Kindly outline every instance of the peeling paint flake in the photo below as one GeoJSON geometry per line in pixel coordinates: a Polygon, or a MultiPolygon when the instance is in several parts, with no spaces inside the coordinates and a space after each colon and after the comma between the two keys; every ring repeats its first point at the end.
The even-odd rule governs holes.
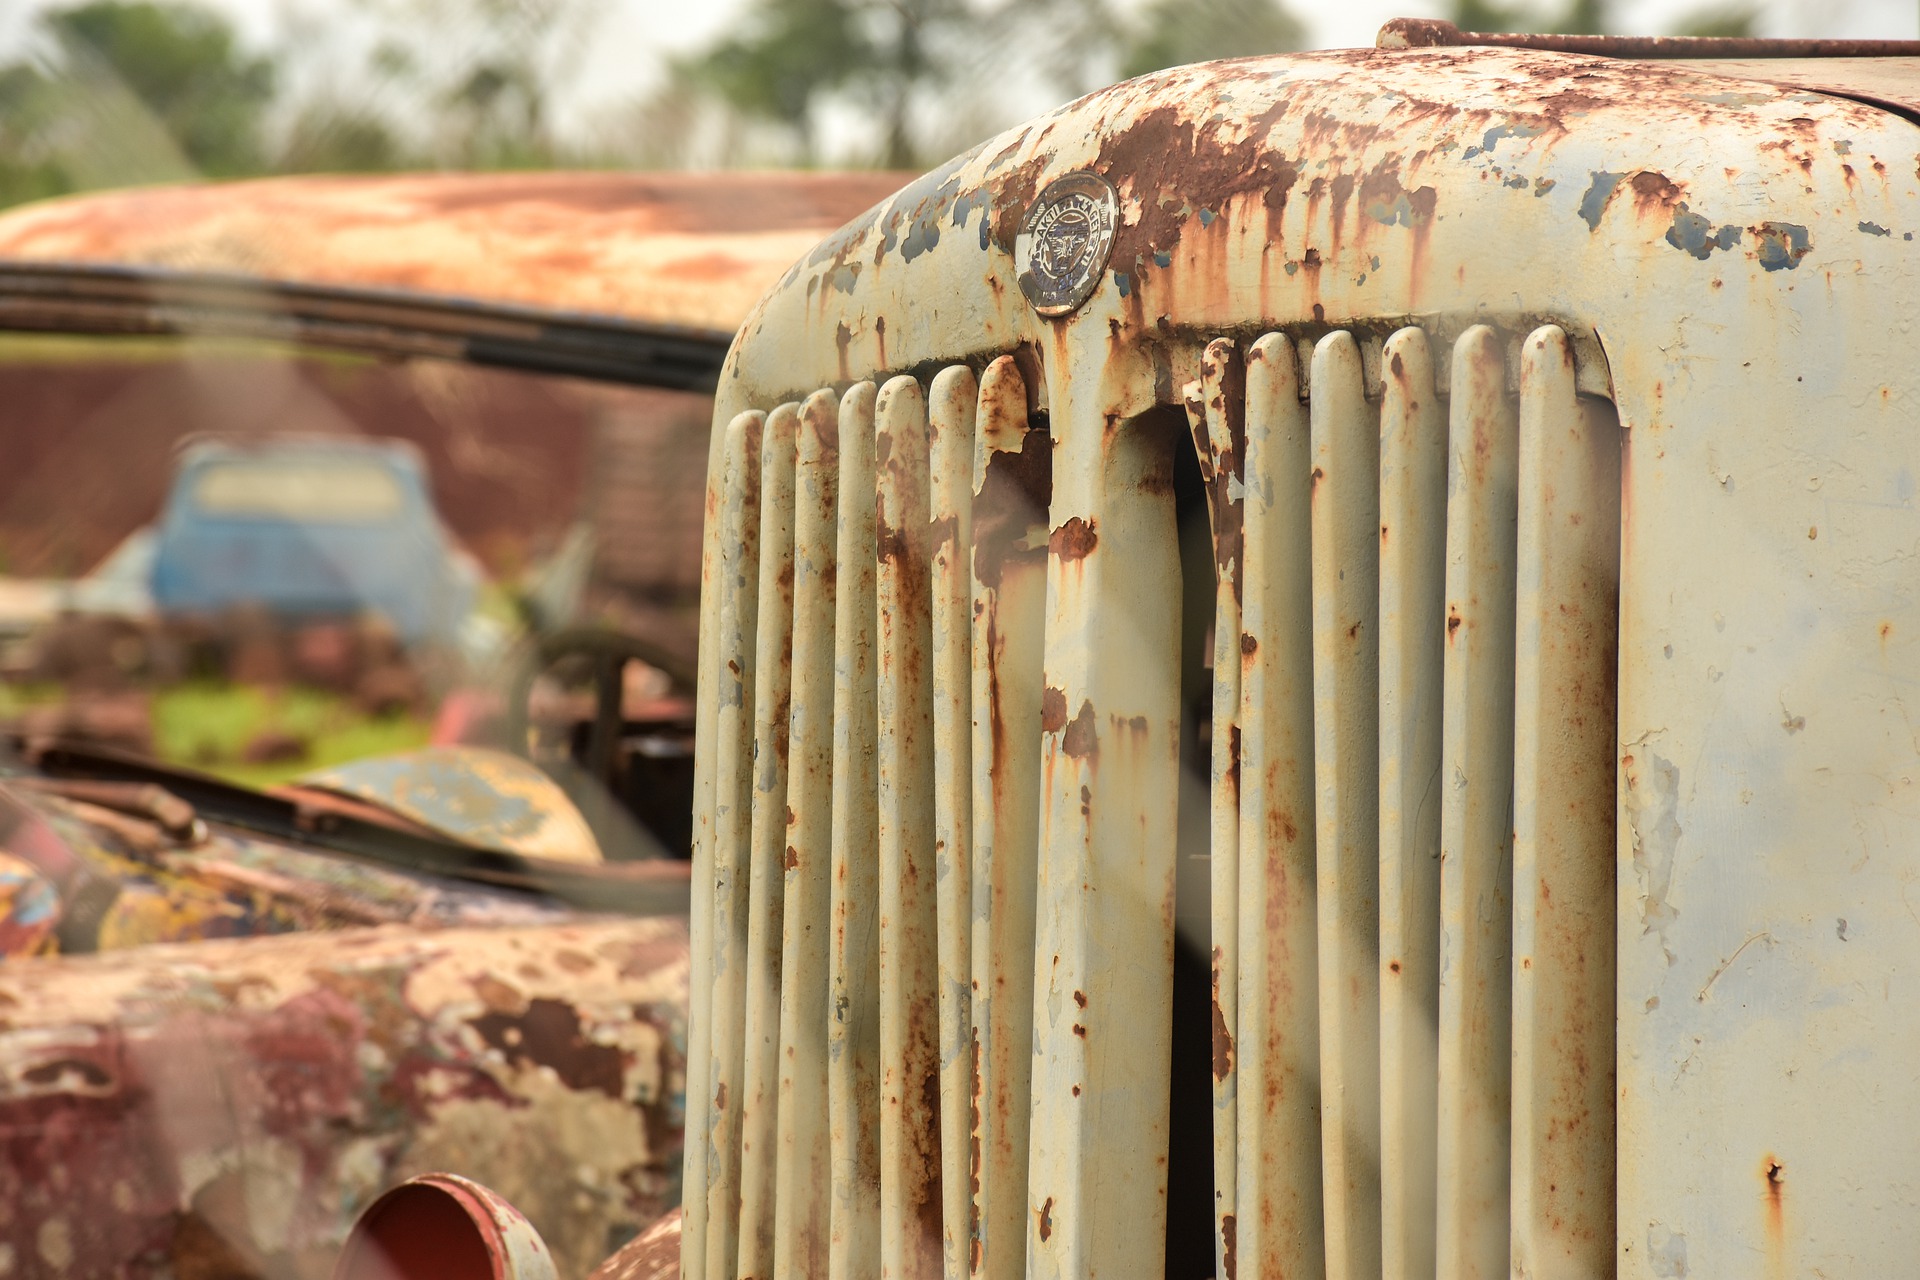
{"type": "Polygon", "coordinates": [[[1585,220],[1591,231],[1596,231],[1608,201],[1620,182],[1627,176],[1623,173],[1593,170],[1591,184],[1582,198],[1579,208],[1579,216],[1585,220]]]}
{"type": "Polygon", "coordinates": [[[1763,222],[1747,229],[1758,241],[1757,259],[1766,271],[1793,270],[1811,250],[1808,229],[1803,225],[1779,222],[1763,222]]]}
{"type": "Polygon", "coordinates": [[[1742,229],[1732,225],[1723,225],[1715,229],[1710,219],[1690,211],[1686,203],[1682,202],[1676,206],[1671,227],[1665,237],[1666,242],[1700,260],[1707,260],[1714,250],[1731,250],[1739,244],[1742,229]]]}

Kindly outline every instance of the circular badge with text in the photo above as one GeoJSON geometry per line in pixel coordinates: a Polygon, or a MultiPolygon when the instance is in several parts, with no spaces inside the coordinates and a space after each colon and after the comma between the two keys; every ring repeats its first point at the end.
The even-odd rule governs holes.
{"type": "Polygon", "coordinates": [[[1049,317],[1066,316],[1081,307],[1096,290],[1111,253],[1118,220],[1118,200],[1114,187],[1099,175],[1083,171],[1066,175],[1044,188],[1028,209],[1015,244],[1015,257],[1021,289],[1038,314],[1049,317]]]}

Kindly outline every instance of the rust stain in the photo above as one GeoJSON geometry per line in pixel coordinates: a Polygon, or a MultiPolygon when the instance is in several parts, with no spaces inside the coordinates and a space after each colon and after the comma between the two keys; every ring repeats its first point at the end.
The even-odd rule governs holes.
{"type": "Polygon", "coordinates": [[[1090,700],[1085,700],[1079,714],[1063,729],[1062,748],[1066,755],[1073,759],[1091,762],[1098,756],[1098,736],[1095,712],[1090,700]]]}
{"type": "Polygon", "coordinates": [[[1068,720],[1066,699],[1063,690],[1050,686],[1043,691],[1041,713],[1041,724],[1044,732],[1058,732],[1065,728],[1068,720]]]}
{"type": "Polygon", "coordinates": [[[1074,516],[1053,532],[1049,541],[1049,549],[1055,558],[1068,563],[1082,560],[1092,553],[1098,541],[1093,521],[1074,516]]]}

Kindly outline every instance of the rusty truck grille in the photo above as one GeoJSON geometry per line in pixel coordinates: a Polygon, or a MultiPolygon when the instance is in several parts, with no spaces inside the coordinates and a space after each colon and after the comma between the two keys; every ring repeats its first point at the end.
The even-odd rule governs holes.
{"type": "MultiPolygon", "coordinates": [[[[1004,357],[986,367],[817,394],[727,426],[710,518],[703,679],[708,683],[693,926],[695,964],[683,1257],[689,1278],[1142,1275],[1157,1269],[1164,1218],[1179,646],[1169,433],[1030,420],[1022,374],[1004,357]]],[[[1579,394],[1572,344],[1555,326],[1510,343],[1477,325],[1438,369],[1425,332],[1212,342],[1187,396],[1216,548],[1211,804],[1215,1255],[1189,1272],[1266,1277],[1602,1274],[1613,1258],[1614,741],[1620,440],[1610,403],[1579,394]]]]}

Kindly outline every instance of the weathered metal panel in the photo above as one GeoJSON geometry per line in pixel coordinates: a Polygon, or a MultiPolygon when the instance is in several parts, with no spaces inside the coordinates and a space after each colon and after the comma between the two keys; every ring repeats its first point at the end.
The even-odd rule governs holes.
{"type": "Polygon", "coordinates": [[[1508,1275],[1511,944],[1514,604],[1518,434],[1498,339],[1492,329],[1476,325],[1455,344],[1450,385],[1444,694],[1441,796],[1439,1099],[1439,1274],[1449,1280],[1475,1280],[1508,1275]]]}
{"type": "Polygon", "coordinates": [[[1383,1274],[1391,1280],[1426,1280],[1436,1274],[1438,946],[1440,863],[1440,755],[1443,700],[1447,446],[1446,407],[1435,391],[1429,341],[1420,329],[1402,329],[1389,338],[1383,350],[1383,394],[1380,414],[1379,805],[1382,1192],[1383,1274]]]}
{"type": "Polygon", "coordinates": [[[875,601],[878,914],[880,1269],[883,1277],[939,1277],[943,1266],[940,1136],[940,1001],[935,828],[931,570],[928,483],[929,435],[925,397],[915,379],[897,376],[880,388],[875,407],[876,540],[877,560],[875,601]]]}
{"type": "Polygon", "coordinates": [[[1619,570],[1619,434],[1611,405],[1577,397],[1571,346],[1558,326],[1532,332],[1523,345],[1520,368],[1513,843],[1513,1269],[1538,1278],[1599,1276],[1612,1271],[1614,1243],[1614,993],[1615,699],[1619,570]]]}
{"type": "Polygon", "coordinates": [[[839,502],[837,540],[831,843],[831,933],[829,951],[828,1095],[832,1174],[830,1280],[867,1280],[881,1273],[879,930],[875,741],[875,599],[876,493],[874,462],[875,387],[864,381],[847,390],[839,404],[839,502]]]}
{"type": "Polygon", "coordinates": [[[788,773],[789,843],[786,850],[780,1024],[781,1064],[775,1219],[775,1274],[781,1278],[822,1276],[828,1265],[832,1173],[827,1076],[829,1025],[829,939],[831,931],[831,846],[839,453],[838,399],[830,390],[809,395],[801,410],[796,476],[794,623],[788,773]]]}
{"type": "Polygon", "coordinates": [[[1028,1144],[1033,1053],[1036,902],[1039,850],[1047,522],[1051,487],[1051,442],[1044,428],[1028,419],[1026,385],[1011,356],[989,363],[980,380],[972,479],[972,652],[973,754],[972,1012],[979,1077],[969,1159],[978,1190],[970,1273],[993,1280],[1016,1280],[1026,1274],[1028,1144]]]}
{"type": "Polygon", "coordinates": [[[1237,1155],[1235,1041],[1238,1028],[1240,759],[1240,709],[1243,465],[1246,452],[1245,369],[1235,343],[1217,338],[1207,345],[1199,384],[1188,389],[1187,408],[1208,491],[1216,576],[1213,648],[1212,715],[1210,727],[1210,959],[1213,1096],[1213,1153],[1217,1276],[1232,1277],[1237,1271],[1236,1163],[1237,1155]]]}
{"type": "Polygon", "coordinates": [[[706,1031],[708,1117],[706,1129],[706,1263],[711,1280],[732,1280],[738,1240],[741,1102],[744,1080],[745,1029],[744,1012],[748,972],[749,892],[754,784],[752,769],[756,669],[754,645],[759,594],[758,545],[760,527],[761,455],[764,414],[737,417],[729,426],[725,444],[726,502],[720,514],[719,574],[712,586],[720,596],[717,654],[721,684],[714,728],[716,788],[710,888],[712,905],[707,939],[712,965],[706,1031]]]}
{"type": "Polygon", "coordinates": [[[958,1278],[968,1273],[976,1224],[977,1157],[970,1141],[980,1082],[972,1017],[972,934],[973,708],[971,683],[972,575],[972,483],[978,382],[971,370],[961,365],[942,370],[930,383],[928,488],[931,570],[931,658],[933,670],[933,789],[938,958],[941,1232],[945,1274],[958,1278]]]}
{"type": "Polygon", "coordinates": [[[760,453],[760,513],[754,684],[751,835],[747,879],[743,1072],[740,1105],[740,1228],[736,1274],[753,1280],[769,1276],[774,1260],[777,1111],[780,1071],[780,1019],[786,850],[788,842],[787,775],[791,689],[798,406],[790,403],[774,410],[764,422],[760,453]]]}
{"type": "Polygon", "coordinates": [[[1048,386],[1054,449],[1042,722],[1042,850],[1037,897],[1032,1125],[1045,1139],[1029,1149],[1028,1274],[1036,1279],[1130,1277],[1164,1249],[1178,741],[1179,582],[1171,478],[1176,422],[1142,416],[1141,372],[1106,362],[1106,332],[1077,326],[1056,368],[1080,373],[1048,386]]]}
{"type": "Polygon", "coordinates": [[[1241,1080],[1260,1083],[1240,1094],[1237,1107],[1236,1224],[1239,1273],[1252,1277],[1323,1274],[1325,1242],[1321,1169],[1322,1125],[1318,989],[1318,944],[1311,550],[1312,446],[1309,412],[1301,402],[1297,352],[1289,338],[1269,333],[1248,351],[1242,607],[1240,639],[1240,781],[1237,1070],[1241,1080]]]}
{"type": "Polygon", "coordinates": [[[1379,423],[1365,399],[1360,351],[1351,335],[1338,331],[1316,344],[1311,372],[1313,651],[1323,1179],[1327,1274],[1335,1280],[1358,1279],[1380,1271],[1380,1021],[1378,986],[1378,684],[1379,423]]]}
{"type": "Polygon", "coordinates": [[[314,1280],[327,1276],[355,1216],[389,1185],[449,1166],[485,1171],[490,1185],[519,1207],[552,1245],[559,1274],[581,1275],[618,1239],[661,1212],[677,1198],[687,964],[685,927],[672,920],[606,920],[534,927],[426,929],[405,925],[204,941],[0,966],[0,1198],[8,1207],[0,1247],[16,1275],[83,1278],[242,1275],[314,1280]]]}

